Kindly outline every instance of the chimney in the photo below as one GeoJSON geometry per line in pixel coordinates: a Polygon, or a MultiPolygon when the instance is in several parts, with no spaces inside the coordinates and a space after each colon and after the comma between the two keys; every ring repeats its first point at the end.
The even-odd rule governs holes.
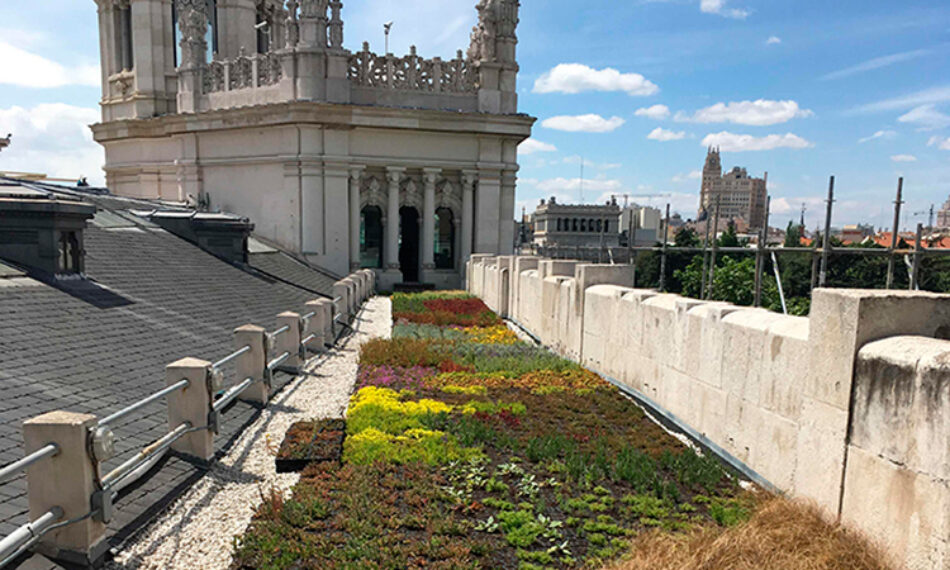
{"type": "Polygon", "coordinates": [[[135,214],[147,219],[173,234],[195,244],[202,249],[233,263],[248,263],[248,238],[255,227],[249,219],[222,213],[202,213],[186,211],[165,211],[143,212],[139,211],[135,214]]]}
{"type": "Polygon", "coordinates": [[[95,215],[96,207],[80,200],[61,196],[22,185],[10,179],[0,179],[0,258],[25,267],[29,270],[50,275],[81,274],[84,270],[83,232],[87,221],[95,215]]]}

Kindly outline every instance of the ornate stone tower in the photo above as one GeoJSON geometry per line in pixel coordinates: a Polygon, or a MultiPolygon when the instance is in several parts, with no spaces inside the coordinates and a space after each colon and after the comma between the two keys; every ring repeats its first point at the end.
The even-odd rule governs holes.
{"type": "Polygon", "coordinates": [[[707,156],[703,170],[701,192],[701,198],[699,210],[699,217],[702,217],[704,210],[707,216],[712,216],[715,205],[715,194],[721,184],[722,172],[721,156],[718,148],[710,147],[707,150],[707,156]]]}
{"type": "Polygon", "coordinates": [[[95,139],[106,148],[106,184],[119,195],[203,204],[251,218],[259,235],[341,275],[359,266],[376,269],[383,289],[400,282],[425,282],[448,288],[461,286],[465,262],[472,253],[510,254],[513,242],[518,143],[529,137],[534,119],[518,112],[516,91],[518,0],[477,0],[477,20],[467,55],[460,49],[452,59],[421,57],[413,46],[405,56],[372,53],[367,42],[356,52],[344,48],[342,0],[98,0],[103,74],[103,122],[92,126],[95,139]]]}
{"type": "Polygon", "coordinates": [[[479,73],[479,104],[481,112],[504,113],[514,113],[517,109],[516,77],[519,70],[516,57],[517,38],[516,33],[519,17],[520,2],[516,0],[480,0],[476,7],[479,17],[478,25],[473,29],[470,47],[468,53],[469,59],[474,61],[479,73]]]}

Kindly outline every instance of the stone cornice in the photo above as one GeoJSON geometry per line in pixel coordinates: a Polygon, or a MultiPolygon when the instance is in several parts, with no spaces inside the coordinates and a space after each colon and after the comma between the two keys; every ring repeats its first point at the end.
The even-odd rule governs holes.
{"type": "Polygon", "coordinates": [[[173,114],[147,119],[126,119],[95,124],[91,127],[96,141],[100,143],[130,138],[160,138],[182,133],[193,133],[287,125],[309,125],[340,129],[370,128],[489,135],[517,138],[523,140],[529,137],[536,118],[525,115],[499,115],[428,110],[362,106],[309,102],[291,102],[213,111],[195,114],[173,114]]]}

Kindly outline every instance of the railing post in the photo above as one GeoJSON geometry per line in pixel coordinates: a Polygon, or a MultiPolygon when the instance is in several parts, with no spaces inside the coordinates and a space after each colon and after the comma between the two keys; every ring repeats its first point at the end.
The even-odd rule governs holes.
{"type": "Polygon", "coordinates": [[[235,348],[240,349],[248,345],[252,349],[238,357],[236,361],[236,382],[242,382],[249,377],[255,382],[244,391],[240,399],[244,401],[265,404],[269,401],[270,385],[269,376],[266,372],[266,366],[268,355],[265,329],[254,325],[245,325],[234,330],[235,340],[235,348]]]}
{"type": "MultiPolygon", "coordinates": [[[[91,511],[91,495],[97,491],[98,463],[89,454],[87,445],[90,429],[96,425],[97,419],[94,415],[55,411],[24,421],[23,434],[26,454],[30,454],[52,442],[59,447],[59,453],[41,460],[26,469],[30,520],[35,520],[54,507],[62,508],[63,514],[62,521],[83,517],[91,511]]],[[[108,547],[105,537],[106,525],[93,516],[50,532],[38,543],[36,550],[54,559],[81,565],[89,565],[100,559],[108,547]]]]}
{"type": "Polygon", "coordinates": [[[185,388],[168,394],[167,399],[169,432],[188,422],[194,427],[210,426],[209,428],[192,432],[180,438],[172,444],[172,449],[207,462],[214,456],[213,436],[216,421],[211,415],[214,392],[221,388],[220,383],[213,380],[210,362],[194,358],[185,358],[166,366],[166,386],[170,386],[184,380],[189,380],[189,385],[185,388]]]}
{"type": "Polygon", "coordinates": [[[342,280],[333,285],[333,294],[334,298],[333,305],[333,313],[332,318],[336,319],[337,315],[343,315],[343,320],[345,321],[348,314],[348,310],[349,302],[348,298],[349,294],[349,288],[342,280]]]}
{"type": "Polygon", "coordinates": [[[310,301],[306,305],[306,310],[314,312],[314,316],[309,321],[304,336],[314,335],[314,339],[310,342],[306,348],[311,352],[323,353],[327,351],[325,344],[327,340],[326,333],[327,324],[326,320],[325,301],[323,300],[310,301]]]}
{"type": "Polygon", "coordinates": [[[286,352],[288,352],[292,355],[284,362],[283,366],[290,369],[291,368],[299,371],[301,365],[300,352],[299,350],[301,338],[301,315],[295,312],[288,311],[278,315],[276,321],[277,327],[281,328],[285,326],[289,327],[289,330],[277,337],[275,349],[273,357],[277,357],[286,352]]]}

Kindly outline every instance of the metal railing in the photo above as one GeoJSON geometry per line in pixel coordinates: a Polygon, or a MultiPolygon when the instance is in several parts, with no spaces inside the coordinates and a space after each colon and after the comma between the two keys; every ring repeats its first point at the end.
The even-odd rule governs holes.
{"type": "Polygon", "coordinates": [[[54,456],[59,453],[59,446],[55,444],[50,443],[25,457],[0,469],[0,483],[4,483],[15,478],[19,473],[35,463],[45,458],[54,456]]]}
{"type": "Polygon", "coordinates": [[[35,520],[22,525],[0,541],[0,567],[5,566],[25,552],[55,525],[64,515],[63,509],[57,506],[52,508],[35,520]]]}
{"type": "Polygon", "coordinates": [[[223,358],[216,362],[211,365],[212,369],[220,369],[221,367],[242,355],[252,350],[252,347],[249,345],[245,345],[245,346],[235,351],[223,358]]]}
{"type": "Polygon", "coordinates": [[[162,398],[176,391],[186,388],[190,385],[190,381],[186,379],[181,380],[181,381],[155,393],[141,400],[98,421],[98,426],[107,426],[162,398]]]}
{"type": "MultiPolygon", "coordinates": [[[[186,421],[139,451],[97,480],[98,490],[91,496],[91,510],[80,517],[61,522],[65,511],[55,506],[35,520],[22,525],[0,541],[0,567],[5,566],[28,550],[45,534],[54,529],[93,517],[106,523],[111,519],[113,502],[121,490],[141,478],[157,464],[172,445],[190,433],[202,430],[212,430],[217,433],[217,416],[256,382],[269,383],[272,373],[293,355],[290,350],[265,363],[263,378],[248,377],[226,390],[220,390],[223,376],[221,368],[253,350],[252,345],[246,345],[210,365],[205,385],[209,392],[209,408],[207,425],[195,426],[190,421],[186,421]]],[[[87,451],[93,461],[101,464],[114,457],[114,436],[111,426],[167,396],[192,386],[193,381],[184,378],[99,420],[89,429],[87,451]]],[[[16,478],[17,474],[40,461],[57,455],[61,451],[56,443],[49,443],[27,456],[0,469],[0,484],[16,478]]],[[[264,354],[272,350],[276,338],[291,331],[291,325],[285,325],[264,336],[264,354]]],[[[310,344],[322,333],[313,333],[300,340],[300,355],[304,356],[310,344]]],[[[311,311],[299,319],[304,329],[309,329],[309,320],[316,316],[317,311],[311,311]]],[[[341,312],[333,318],[333,322],[338,322],[347,315],[341,312]]],[[[335,297],[334,304],[342,301],[343,297],[335,297]]]]}

